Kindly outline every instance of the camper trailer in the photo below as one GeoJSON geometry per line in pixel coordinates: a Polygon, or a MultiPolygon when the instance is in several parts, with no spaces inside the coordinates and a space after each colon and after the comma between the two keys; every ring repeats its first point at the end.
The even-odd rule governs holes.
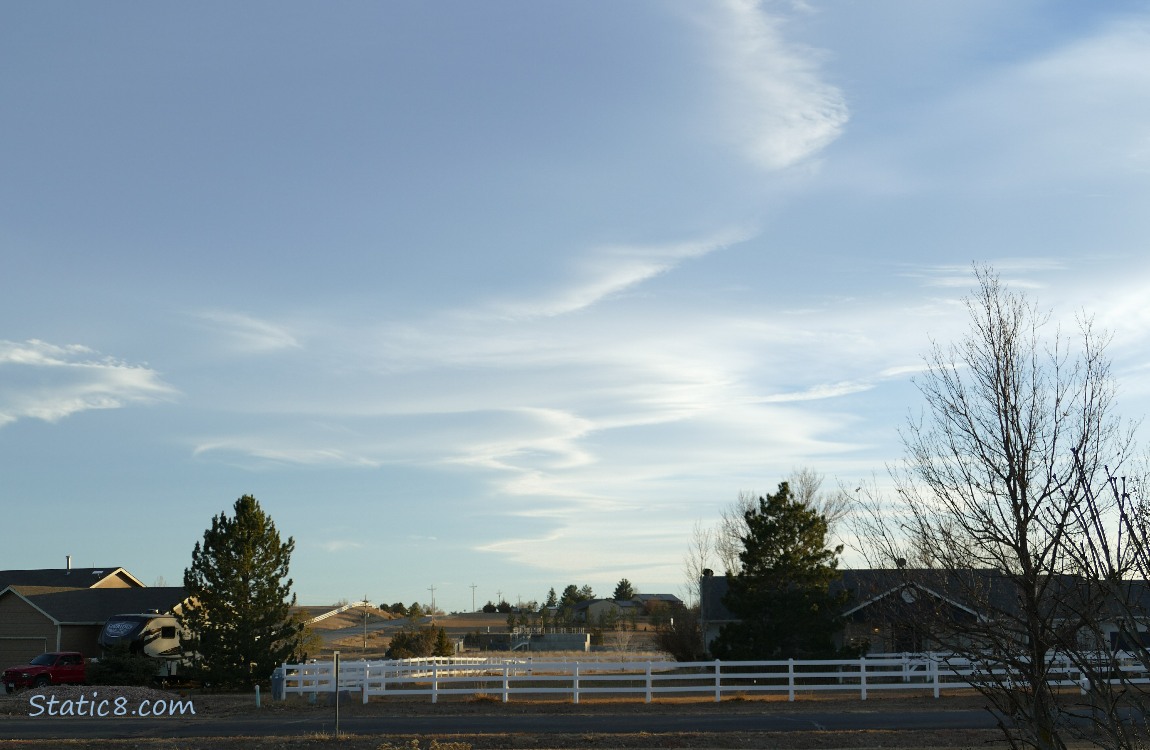
{"type": "Polygon", "coordinates": [[[180,625],[175,616],[156,612],[144,613],[115,615],[105,623],[98,640],[101,647],[106,648],[127,645],[132,652],[158,659],[157,680],[163,684],[179,680],[186,656],[183,650],[180,625]]]}

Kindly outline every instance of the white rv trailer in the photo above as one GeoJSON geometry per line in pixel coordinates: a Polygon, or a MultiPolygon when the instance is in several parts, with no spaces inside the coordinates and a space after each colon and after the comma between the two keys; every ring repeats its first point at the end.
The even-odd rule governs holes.
{"type": "Polygon", "coordinates": [[[183,649],[181,628],[175,616],[154,612],[115,615],[106,622],[98,639],[100,646],[104,648],[126,645],[132,653],[142,654],[158,660],[157,680],[164,683],[178,679],[186,656],[183,649]]]}

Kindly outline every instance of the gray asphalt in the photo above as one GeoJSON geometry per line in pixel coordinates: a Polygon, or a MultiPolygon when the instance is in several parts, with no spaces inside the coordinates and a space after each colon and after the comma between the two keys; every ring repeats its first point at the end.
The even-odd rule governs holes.
{"type": "MultiPolygon", "coordinates": [[[[977,729],[995,728],[994,718],[984,710],[957,711],[784,713],[719,715],[708,714],[587,714],[488,716],[471,715],[342,717],[339,728],[342,733],[397,735],[524,733],[533,734],[594,733],[749,732],[765,731],[977,729]]],[[[107,719],[18,717],[4,720],[0,727],[0,739],[198,737],[298,735],[335,731],[334,710],[330,715],[289,718],[280,714],[268,717],[137,719],[107,719]]]]}

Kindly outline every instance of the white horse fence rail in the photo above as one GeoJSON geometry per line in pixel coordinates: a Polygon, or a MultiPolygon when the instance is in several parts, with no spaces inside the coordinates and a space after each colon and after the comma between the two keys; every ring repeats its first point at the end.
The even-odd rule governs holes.
{"type": "MultiPolygon", "coordinates": [[[[273,678],[275,697],[345,691],[360,693],[365,704],[373,696],[390,697],[429,696],[434,703],[443,695],[497,696],[505,703],[513,697],[568,696],[577,704],[582,696],[600,695],[642,697],[648,703],[658,696],[705,696],[714,700],[751,694],[784,694],[793,701],[797,692],[822,691],[851,691],[865,701],[869,691],[896,690],[930,690],[937,699],[942,689],[971,687],[982,682],[1009,682],[1012,674],[1005,668],[953,656],[896,654],[845,660],[719,661],[701,662],[547,661],[531,659],[446,658],[375,661],[340,661],[337,674],[334,662],[284,664],[273,678]]],[[[1052,684],[1087,689],[1087,676],[1069,661],[1054,659],[1048,669],[1052,684]]],[[[1139,663],[1107,654],[1104,662],[1111,677],[1120,670],[1127,681],[1150,682],[1139,663]]]]}

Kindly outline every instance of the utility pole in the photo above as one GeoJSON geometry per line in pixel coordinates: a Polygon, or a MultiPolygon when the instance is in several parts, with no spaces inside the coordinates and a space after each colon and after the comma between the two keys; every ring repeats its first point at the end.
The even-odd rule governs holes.
{"type": "Polygon", "coordinates": [[[476,612],[475,595],[475,591],[477,587],[474,583],[470,585],[472,596],[472,612],[476,612]]]}
{"type": "Polygon", "coordinates": [[[435,598],[435,591],[436,587],[433,585],[428,589],[431,593],[431,614],[434,622],[434,617],[436,609],[435,598]]]}
{"type": "Polygon", "coordinates": [[[500,589],[500,591],[497,591],[497,599],[496,604],[497,606],[503,603],[503,593],[500,589]]]}

